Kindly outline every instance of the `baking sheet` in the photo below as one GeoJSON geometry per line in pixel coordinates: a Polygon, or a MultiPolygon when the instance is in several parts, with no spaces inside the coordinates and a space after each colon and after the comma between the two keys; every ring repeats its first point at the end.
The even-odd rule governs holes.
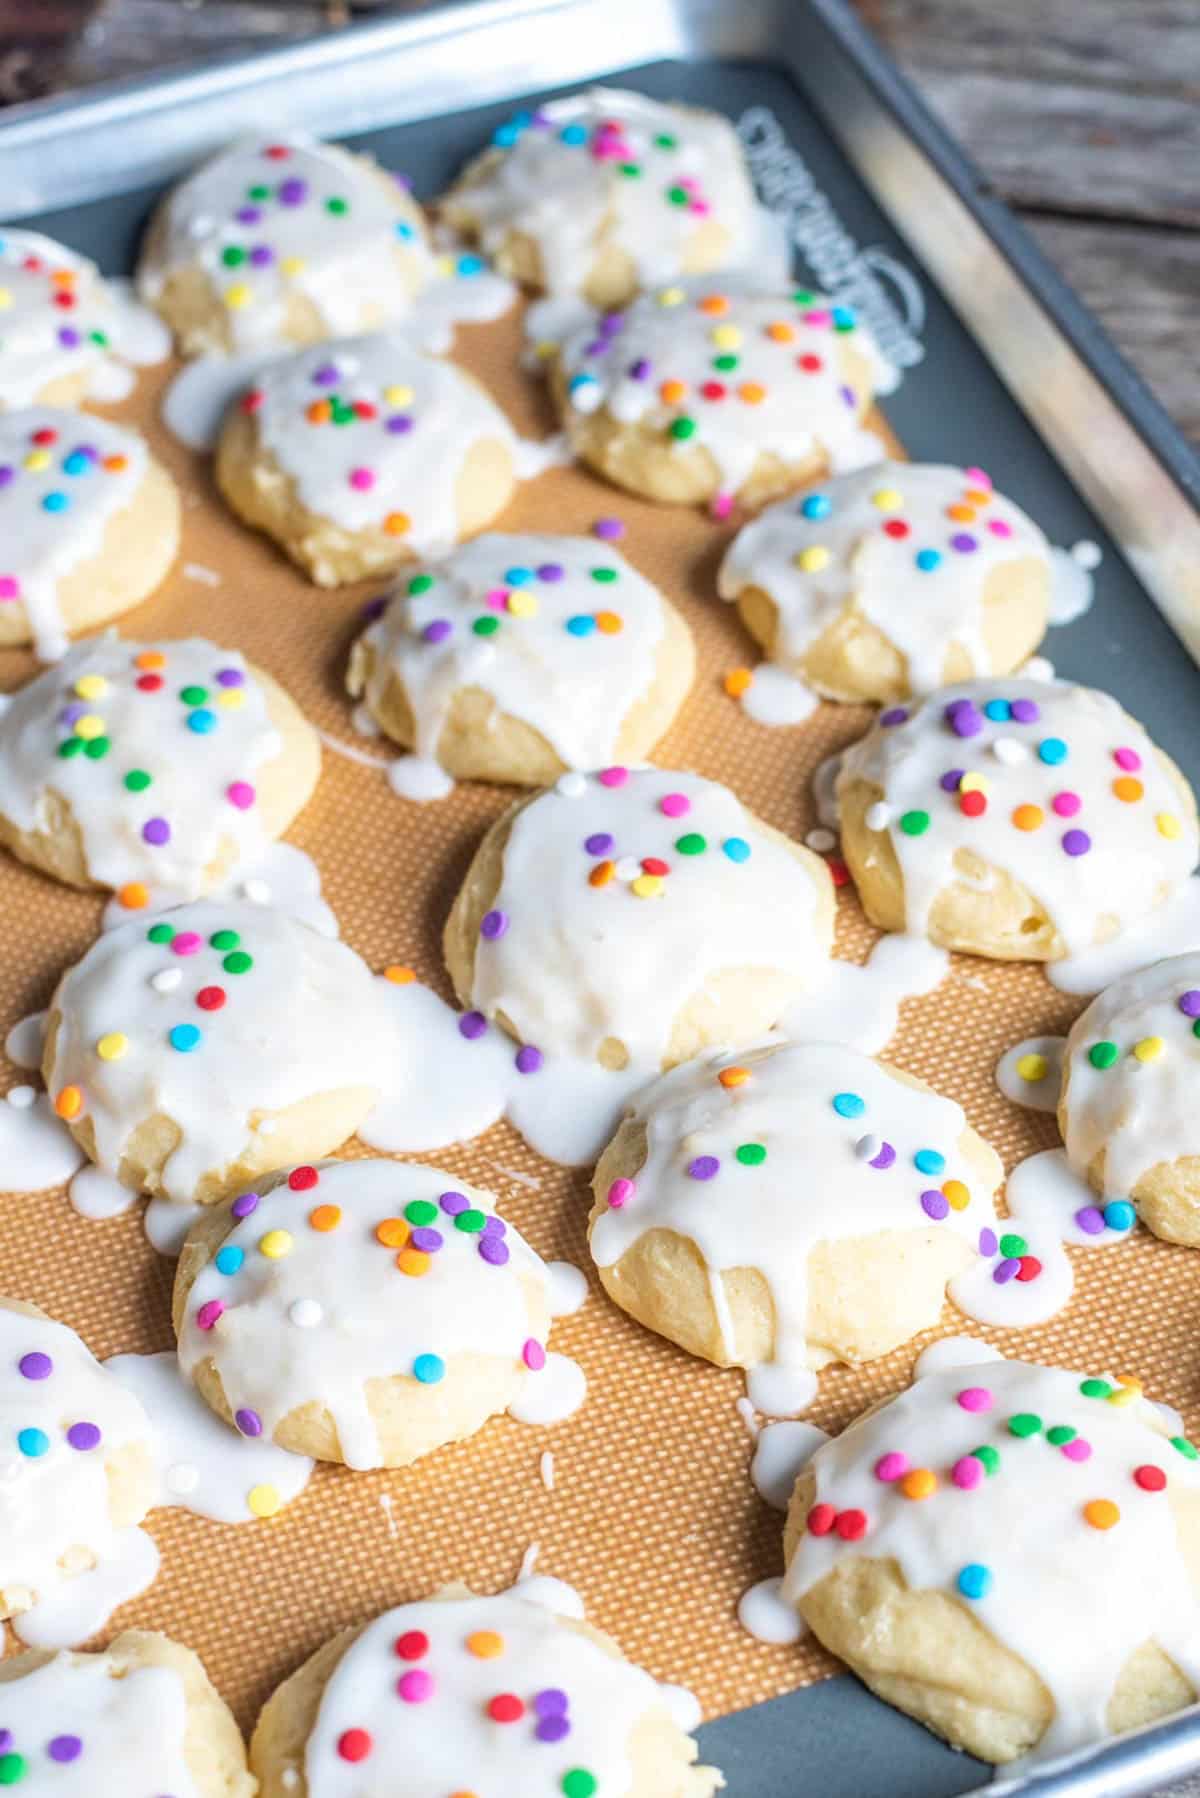
{"type": "MultiPolygon", "coordinates": [[[[542,1567],[580,1586],[592,1617],[658,1676],[691,1685],[712,1717],[826,1675],[832,1663],[815,1647],[767,1648],[742,1634],[732,1613],[743,1588],[780,1568],[780,1519],[755,1496],[746,1476],[751,1444],[734,1407],[743,1379],[693,1360],[625,1319],[594,1288],[587,1307],[556,1325],[555,1343],[586,1366],[590,1399],[578,1416],[546,1433],[505,1421],[407,1471],[366,1476],[320,1468],[303,1498],[273,1521],[232,1529],[170,1511],[151,1515],[164,1563],[158,1582],[115,1621],[168,1629],[198,1650],[245,1725],[274,1684],[337,1627],[457,1576],[485,1590],[509,1582],[533,1542],[542,1567]],[[537,1460],[545,1447],[555,1454],[555,1491],[543,1489],[537,1460]]],[[[1107,549],[1094,612],[1047,642],[1059,671],[1112,689],[1196,780],[1200,767],[1191,734],[1200,676],[934,289],[924,285],[926,357],[887,407],[911,455],[980,463],[1062,543],[1089,536],[1107,549]]],[[[750,724],[719,687],[723,670],[756,658],[733,613],[713,598],[713,575],[729,531],[698,514],[643,505],[574,470],[555,470],[525,487],[498,525],[585,531],[602,514],[626,520],[625,553],[686,612],[700,646],[700,677],[683,715],[654,758],[726,780],[772,823],[799,836],[814,823],[807,779],[821,757],[862,731],[866,711],[826,706],[799,730],[772,732],[750,724]]],[[[240,648],[278,675],[321,729],[357,748],[341,683],[346,651],[369,587],[319,593],[219,507],[205,465],[165,437],[154,414],[166,371],[149,371],[132,402],[107,411],[141,425],[185,490],[184,547],[160,594],[120,622],[126,637],[203,633],[240,648]],[[219,587],[186,576],[188,564],[218,572],[219,587]]],[[[506,790],[470,786],[445,805],[414,809],[391,797],[382,776],[328,753],[320,790],[290,836],[316,858],[346,939],[375,967],[402,960],[448,996],[436,946],[443,919],[481,833],[511,798],[506,790]]],[[[169,1268],[145,1243],[137,1216],[88,1224],[56,1193],[0,1200],[0,1289],[34,1300],[79,1330],[98,1354],[169,1347],[169,1268]]],[[[1192,1352],[1200,1295],[1189,1253],[1141,1235],[1116,1257],[1075,1253],[1076,1299],[1057,1320],[1019,1335],[973,1330],[1020,1355],[1140,1373],[1151,1391],[1200,1423],[1200,1387],[1192,1352]]],[[[939,993],[908,1005],[890,1056],[958,1100],[1008,1164],[1055,1141],[1052,1121],[1014,1109],[992,1085],[993,1062],[1019,1036],[1064,1028],[1080,1007],[1049,988],[1039,970],[960,959],[939,993]]],[[[878,1787],[860,1757],[857,1721],[838,1742],[833,1710],[847,1693],[856,1719],[868,1709],[857,1690],[839,1682],[812,1707],[788,1706],[775,1761],[719,1726],[705,1750],[719,1760],[723,1737],[741,1763],[735,1791],[781,1794],[793,1754],[823,1792],[957,1791],[983,1776],[889,1713],[878,1787]]],[[[790,81],[767,66],[658,65],[620,76],[623,83],[738,114],[751,105],[770,105],[853,236],[912,265],[907,247],[880,215],[790,81]]],[[[5,862],[0,877],[7,952],[0,966],[0,1023],[45,1004],[59,970],[92,940],[100,905],[5,862]]],[[[540,1163],[503,1124],[475,1143],[428,1159],[496,1190],[503,1210],[544,1254],[585,1262],[586,1178],[540,1163]]],[[[507,104],[356,139],[430,196],[511,107],[507,104]]],[[[461,330],[457,359],[483,376],[521,430],[540,435],[552,425],[540,391],[516,371],[517,321],[461,330]]],[[[32,222],[123,273],[154,193],[144,190],[32,222]]],[[[832,1430],[907,1376],[921,1341],[866,1369],[825,1372],[811,1418],[832,1430]]],[[[873,939],[849,891],[839,898],[839,952],[858,957],[873,939]]],[[[27,655],[2,654],[0,684],[10,688],[33,670],[27,655]]]]}

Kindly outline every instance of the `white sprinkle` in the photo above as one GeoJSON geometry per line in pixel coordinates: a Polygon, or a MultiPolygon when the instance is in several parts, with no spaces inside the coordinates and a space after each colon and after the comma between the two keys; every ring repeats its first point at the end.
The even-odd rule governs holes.
{"type": "Polygon", "coordinates": [[[164,1483],[168,1491],[177,1496],[183,1496],[193,1493],[199,1485],[199,1470],[194,1464],[184,1462],[170,1465],[164,1473],[164,1483]]]}
{"type": "Polygon", "coordinates": [[[1015,765],[1028,759],[1029,752],[1027,746],[1017,739],[1010,737],[997,737],[991,746],[993,755],[1005,765],[1015,765]]]}
{"type": "Polygon", "coordinates": [[[835,834],[829,829],[822,827],[816,827],[808,832],[804,840],[807,847],[816,852],[822,853],[833,849],[837,840],[835,834]]]}
{"type": "Polygon", "coordinates": [[[155,973],[150,980],[150,984],[155,991],[165,994],[174,991],[180,984],[182,980],[182,971],[177,968],[168,968],[155,973]]]}
{"type": "Polygon", "coordinates": [[[1054,679],[1055,673],[1054,664],[1047,658],[1039,655],[1030,657],[1018,672],[1023,677],[1040,681],[1050,681],[1054,679]]]}
{"type": "Polygon", "coordinates": [[[555,784],[555,790],[559,795],[569,798],[577,798],[582,796],[586,791],[587,784],[584,775],[576,771],[569,771],[560,776],[555,784]]]}
{"type": "Polygon", "coordinates": [[[1072,546],[1070,552],[1071,557],[1082,569],[1094,569],[1099,566],[1103,559],[1103,552],[1097,544],[1090,540],[1081,540],[1072,546]]]}
{"type": "Polygon", "coordinates": [[[641,863],[637,858],[626,856],[618,860],[615,866],[616,877],[621,881],[630,882],[637,878],[642,872],[641,863]]]}
{"type": "Polygon", "coordinates": [[[872,1134],[866,1134],[857,1140],[855,1144],[855,1154],[862,1160],[869,1161],[878,1156],[882,1148],[882,1140],[879,1136],[872,1134]]]}
{"type": "Polygon", "coordinates": [[[300,1783],[300,1774],[294,1766],[288,1765],[281,1774],[281,1783],[289,1792],[297,1789],[300,1783]]]}
{"type": "Polygon", "coordinates": [[[317,1326],[323,1319],[323,1308],[319,1302],[312,1298],[304,1297],[293,1302],[289,1309],[289,1316],[293,1324],[302,1329],[309,1329],[317,1326]]]}
{"type": "Polygon", "coordinates": [[[30,1108],[36,1100],[36,1090],[32,1085],[22,1084],[12,1088],[6,1096],[8,1104],[18,1110],[24,1110],[30,1108]]]}
{"type": "Polygon", "coordinates": [[[258,904],[269,904],[271,900],[271,888],[267,882],[259,878],[250,878],[243,883],[242,890],[244,896],[248,901],[258,904]]]}
{"type": "Polygon", "coordinates": [[[212,587],[219,587],[222,583],[222,577],[218,572],[201,564],[188,562],[182,565],[182,572],[185,577],[193,581],[212,587]]]}
{"type": "Polygon", "coordinates": [[[554,1457],[551,1451],[542,1452],[539,1463],[539,1472],[544,1488],[549,1492],[554,1491],[554,1457]]]}
{"type": "Polygon", "coordinates": [[[868,808],[865,814],[865,821],[868,828],[873,831],[883,831],[889,826],[893,815],[891,807],[885,801],[877,801],[868,808]]]}
{"type": "Polygon", "coordinates": [[[603,394],[599,383],[592,377],[576,377],[569,390],[570,403],[575,410],[587,414],[597,411],[603,402],[603,394]]]}
{"type": "Polygon", "coordinates": [[[203,214],[197,214],[187,225],[186,230],[190,236],[196,239],[201,239],[209,235],[214,230],[214,220],[211,215],[203,214]]]}
{"type": "Polygon", "coordinates": [[[349,378],[358,374],[361,366],[358,358],[351,354],[337,351],[336,358],[338,368],[339,380],[344,382],[349,378]]]}

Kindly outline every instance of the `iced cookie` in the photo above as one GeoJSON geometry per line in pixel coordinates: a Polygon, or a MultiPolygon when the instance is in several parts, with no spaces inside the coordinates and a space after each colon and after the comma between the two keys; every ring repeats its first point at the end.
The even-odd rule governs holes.
{"type": "Polygon", "coordinates": [[[92,628],[129,610],[156,589],[172,564],[179,544],[180,502],[173,482],[136,433],[97,417],[46,407],[33,407],[0,415],[0,647],[32,643],[43,660],[55,659],[66,650],[68,635],[92,628]]]}
{"type": "Polygon", "coordinates": [[[283,832],[312,794],[320,769],[320,741],[288,695],[265,673],[248,665],[242,655],[199,638],[143,644],[108,635],[76,644],[61,661],[0,703],[0,841],[22,860],[71,885],[113,887],[133,910],[147,903],[150,893],[191,900],[221,883],[237,863],[257,857],[283,832]]]}
{"type": "Polygon", "coordinates": [[[151,1424],[140,1402],[95,1360],[73,1330],[52,1320],[34,1306],[3,1297],[0,1308],[0,1619],[18,1616],[61,1591],[65,1584],[117,1555],[122,1534],[138,1524],[155,1501],[156,1477],[151,1424]]]}
{"type": "Polygon", "coordinates": [[[1200,1119],[1196,1102],[1200,1073],[1200,952],[1165,959],[1118,979],[1093,1001],[1074,1024],[1066,1043],[1058,1118],[1069,1161],[1099,1195],[1131,1199],[1144,1223],[1159,1237],[1193,1246],[1200,1245],[1200,1119]]]}
{"type": "Polygon", "coordinates": [[[241,141],[215,157],[169,192],[151,223],[137,275],[137,293],[171,325],[184,355],[307,343],[381,327],[404,315],[414,294],[428,281],[431,262],[422,215],[403,184],[364,157],[295,133],[284,138],[241,141]]]}
{"type": "Polygon", "coordinates": [[[182,1368],[212,1408],[248,1436],[264,1435],[288,1450],[360,1469],[404,1466],[444,1444],[466,1438],[515,1401],[543,1369],[550,1318],[544,1264],[518,1233],[495,1214],[495,1198],[437,1168],[379,1160],[305,1165],[273,1175],[195,1223],[184,1247],[175,1284],[174,1311],[182,1368]]]}
{"type": "Polygon", "coordinates": [[[613,766],[593,775],[566,774],[555,787],[520,802],[490,829],[476,854],[446,926],[444,953],[461,1003],[497,1023],[524,1044],[532,1068],[551,1057],[591,1070],[656,1073],[716,1042],[745,1043],[772,1027],[793,997],[821,978],[831,945],[833,902],[831,879],[821,859],[754,817],[727,788],[691,774],[613,766]]]}
{"type": "Polygon", "coordinates": [[[355,952],[282,912],[249,902],[202,901],[106,931],[59,983],[50,1007],[43,1072],[55,1107],[91,1161],[128,1188],[187,1202],[213,1203],[247,1186],[261,1171],[330,1153],[351,1135],[381,1095],[394,1048],[389,1017],[373,977],[355,952]]]}
{"type": "Polygon", "coordinates": [[[1011,678],[957,684],[915,705],[884,710],[874,728],[844,755],[837,781],[843,851],[868,916],[883,929],[921,933],[945,947],[999,959],[1053,961],[1109,939],[1163,901],[1193,871],[1198,851],[1195,800],[1182,775],[1111,695],[1067,683],[1011,678]]]}
{"type": "Polygon", "coordinates": [[[484,1793],[489,1798],[710,1798],[724,1783],[715,1769],[695,1765],[697,1749],[688,1732],[699,1720],[694,1701],[626,1661],[615,1643],[585,1622],[559,1615],[515,1591],[482,1598],[457,1585],[427,1601],[401,1605],[330,1640],[276,1691],[261,1714],[251,1743],[251,1763],[263,1798],[421,1798],[426,1793],[484,1793]]]}
{"type": "Polygon", "coordinates": [[[457,777],[548,785],[566,770],[643,759],[670,725],[692,682],[696,657],[689,629],[673,606],[612,547],[587,538],[488,534],[455,551],[446,561],[400,578],[386,610],[354,645],[347,684],[389,736],[457,777]]]}
{"type": "Polygon", "coordinates": [[[744,622],[770,659],[826,696],[838,700],[886,703],[973,676],[1010,673],[1035,651],[1045,632],[1050,590],[1050,551],[1040,528],[1019,508],[995,492],[984,471],[937,465],[886,463],[828,480],[817,490],[778,503],[742,529],[726,554],[717,580],[721,598],[736,602],[744,622]]]}
{"type": "Polygon", "coordinates": [[[760,1367],[778,1379],[834,1361],[856,1364],[882,1355],[939,1320],[947,1281],[974,1262],[981,1231],[994,1227],[993,1196],[1003,1177],[1000,1159],[967,1124],[961,1108],[913,1078],[850,1049],[818,1042],[714,1051],[671,1070],[638,1095],[596,1169],[589,1244],[610,1297],[646,1326],[720,1366],[760,1367]]]}
{"type": "Polygon", "coordinates": [[[122,1633],[100,1654],[27,1653],[0,1662],[0,1784],[18,1786],[23,1798],[95,1798],[120,1793],[123,1798],[146,1798],[169,1792],[173,1798],[252,1798],[257,1786],[247,1770],[245,1746],[234,1719],[193,1652],[161,1634],[132,1630],[122,1633]]]}
{"type": "Polygon", "coordinates": [[[753,507],[815,476],[880,459],[883,443],[863,426],[863,418],[887,375],[870,335],[849,310],[803,289],[776,296],[695,283],[656,289],[627,308],[568,331],[551,365],[551,380],[573,451],[583,462],[618,485],[652,500],[681,503],[712,501],[722,510],[735,498],[753,507]]]}
{"type": "Polygon", "coordinates": [[[0,228],[0,411],[36,406],[72,407],[81,404],[88,395],[94,375],[108,355],[112,298],[94,263],[40,233],[7,226],[0,228]]]}
{"type": "Polygon", "coordinates": [[[816,1453],[797,1482],[788,1515],[784,1596],[796,1604],[815,1634],[879,1695],[983,1760],[1004,1762],[1036,1749],[1041,1756],[1061,1755],[1189,1704],[1200,1690],[1200,1481],[1196,1449],[1144,1398],[1137,1383],[1002,1360],[933,1374],[864,1416],[816,1453]]]}
{"type": "Polygon", "coordinates": [[[751,260],[761,242],[760,214],[735,131],[727,120],[711,112],[655,101],[636,93],[600,87],[515,116],[496,130],[491,147],[469,165],[440,208],[454,227],[474,236],[502,271],[530,286],[558,295],[580,294],[594,306],[624,304],[642,286],[751,260]]]}
{"type": "Polygon", "coordinates": [[[516,439],[508,421],[480,385],[464,371],[413,350],[400,336],[380,333],[304,350],[272,363],[226,417],[218,445],[216,477],[224,497],[239,517],[274,538],[318,585],[332,586],[390,569],[423,555],[442,553],[488,524],[510,499],[516,480],[516,439]]]}

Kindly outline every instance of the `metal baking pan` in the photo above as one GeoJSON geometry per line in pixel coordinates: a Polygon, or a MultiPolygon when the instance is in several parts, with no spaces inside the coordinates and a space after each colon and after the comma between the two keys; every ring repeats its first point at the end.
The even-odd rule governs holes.
{"type": "MultiPolygon", "coordinates": [[[[601,79],[720,110],[739,120],[765,198],[787,214],[799,271],[866,313],[908,372],[887,413],[912,456],[971,462],[983,452],[1004,491],[1029,508],[1058,543],[1090,538],[1105,550],[1094,610],[1052,639],[1059,671],[1113,690],[1133,713],[1153,717],[1155,736],[1200,785],[1194,718],[1200,713],[1200,672],[1179,643],[1200,654],[1200,464],[1158,405],[850,12],[847,0],[475,0],[169,76],[116,83],[82,96],[15,108],[0,123],[2,210],[92,255],[109,274],[129,273],[148,212],[167,181],[242,130],[290,124],[352,142],[411,174],[421,197],[434,196],[512,108],[601,79]]],[[[991,1770],[950,1750],[843,1676],[705,1725],[702,1755],[723,1768],[736,1798],[940,1798],[986,1786],[991,1770]]],[[[1110,1744],[1090,1759],[1002,1787],[1050,1798],[1126,1798],[1200,1769],[1200,1708],[1110,1744]]]]}

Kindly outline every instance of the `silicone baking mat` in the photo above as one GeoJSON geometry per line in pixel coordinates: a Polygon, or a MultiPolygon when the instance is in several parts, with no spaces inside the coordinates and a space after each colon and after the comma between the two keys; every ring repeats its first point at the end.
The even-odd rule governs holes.
{"type": "MultiPolygon", "coordinates": [[[[752,1444],[736,1407],[744,1378],[697,1361],[634,1324],[604,1298],[594,1280],[587,1305],[555,1326],[554,1344],[583,1362],[590,1388],[582,1411],[549,1431],[496,1419],[475,1437],[402,1471],[363,1475],[319,1467],[305,1494],[276,1519],[228,1528],[176,1511],[154,1511],[148,1525],[163,1551],[158,1582],[113,1622],[165,1629],[196,1649],[246,1727],[275,1684],[334,1630],[457,1578],[486,1591],[510,1583],[534,1543],[539,1567],[579,1586],[592,1618],[657,1675],[692,1687],[712,1717],[826,1676],[834,1665],[816,1646],[766,1647],[742,1632],[733,1612],[744,1588],[781,1568],[781,1519],[756,1496],[747,1477],[752,1444]],[[553,1491],[538,1476],[544,1449],[554,1454],[553,1491]]],[[[734,613],[714,597],[714,574],[731,530],[699,512],[641,504],[578,469],[556,469],[523,486],[497,528],[587,532],[601,515],[625,520],[624,554],[682,608],[699,643],[699,677],[681,716],[653,759],[724,780],[769,822],[798,837],[816,823],[808,783],[820,760],[866,727],[867,710],[826,705],[798,729],[759,728],[722,691],[722,673],[757,658],[734,613]]],[[[278,676],[322,732],[360,753],[342,684],[347,650],[373,585],[322,593],[222,509],[204,460],[175,445],[156,420],[168,368],[144,372],[133,400],[107,411],[142,428],[184,491],[183,548],[161,592],[118,624],[127,638],[202,633],[245,652],[278,676]]],[[[438,946],[443,920],[481,834],[512,798],[510,790],[466,785],[445,803],[419,808],[394,798],[381,774],[327,748],[320,788],[289,836],[315,858],[345,938],[375,969],[400,960],[449,998],[438,946]]],[[[1142,1375],[1151,1393],[1200,1423],[1200,1384],[1194,1354],[1200,1295],[1190,1254],[1141,1233],[1117,1254],[1072,1253],[1078,1282],[1072,1305],[1049,1324],[1017,1334],[978,1330],[947,1306],[942,1331],[985,1334],[1010,1354],[1142,1375]]],[[[34,1301],[78,1330],[97,1355],[168,1348],[171,1269],[145,1242],[138,1210],[102,1224],[83,1220],[54,1192],[0,1198],[0,1291],[34,1301]]],[[[908,1003],[888,1056],[957,1100],[1007,1164],[1057,1141],[1052,1120],[1019,1111],[995,1090],[992,1066],[1019,1037],[1066,1028],[1080,1006],[1050,989],[1039,969],[959,958],[935,995],[908,1003]]],[[[1061,541],[1103,536],[935,293],[925,292],[927,358],[887,407],[911,455],[981,463],[1061,541]]],[[[1045,646],[1062,671],[1112,688],[1194,776],[1199,771],[1187,726],[1200,693],[1198,673],[1108,544],[1094,612],[1045,646]]],[[[0,1026],[46,1004],[58,973],[90,944],[101,905],[6,860],[0,868],[0,1026]]],[[[766,69],[660,66],[621,76],[624,83],[737,112],[769,103],[861,239],[907,254],[787,81],[766,69]]],[[[501,1208],[542,1254],[586,1265],[587,1178],[541,1162],[505,1124],[476,1141],[427,1159],[496,1191],[501,1208]]],[[[524,434],[545,435],[554,424],[539,386],[518,370],[519,320],[460,329],[454,358],[480,375],[524,434]]],[[[496,108],[374,135],[365,141],[430,195],[501,116],[496,108]]],[[[34,222],[123,270],[151,197],[143,193],[34,222]]],[[[866,1369],[825,1371],[811,1419],[836,1431],[870,1400],[904,1383],[925,1337],[866,1369]]],[[[859,960],[874,939],[848,886],[838,896],[838,952],[859,960]]],[[[25,653],[0,654],[0,686],[13,687],[34,670],[25,653]]]]}

